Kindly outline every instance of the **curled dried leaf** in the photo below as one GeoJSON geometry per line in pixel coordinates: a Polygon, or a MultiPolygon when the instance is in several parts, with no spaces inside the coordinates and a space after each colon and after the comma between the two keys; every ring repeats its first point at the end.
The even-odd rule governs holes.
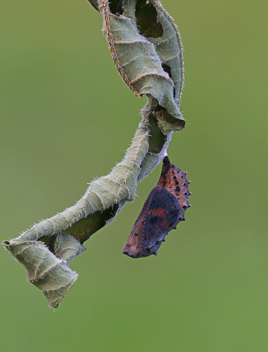
{"type": "Polygon", "coordinates": [[[126,202],[134,200],[138,181],[142,180],[166,155],[173,130],[181,130],[184,126],[184,120],[179,110],[179,105],[183,79],[183,67],[181,43],[179,34],[173,21],[157,0],[89,0],[90,4],[103,15],[104,30],[115,64],[121,76],[126,83],[136,96],[147,95],[148,100],[142,112],[142,120],[139,125],[130,147],[127,151],[123,160],[107,175],[91,182],[83,197],[73,206],[60,213],[33,226],[15,239],[3,243],[16,259],[24,265],[28,271],[29,281],[42,290],[51,306],[56,308],[61,300],[79,276],[68,267],[71,260],[85,250],[82,245],[90,236],[115,218],[116,214],[122,209],[126,202]]]}

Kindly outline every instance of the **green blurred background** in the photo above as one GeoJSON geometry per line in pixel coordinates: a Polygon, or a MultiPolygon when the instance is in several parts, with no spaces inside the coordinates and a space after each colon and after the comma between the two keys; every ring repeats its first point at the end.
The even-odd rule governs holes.
{"type": "MultiPolygon", "coordinates": [[[[186,78],[181,106],[186,122],[186,129],[173,135],[168,153],[173,163],[188,173],[193,194],[190,200],[193,206],[186,214],[186,221],[168,235],[157,256],[134,260],[120,253],[149,192],[157,183],[161,165],[139,185],[135,202],[126,205],[114,222],[97,233],[85,244],[87,251],[71,263],[71,268],[79,273],[79,279],[55,312],[49,308],[42,293],[26,282],[27,273],[24,267],[13,260],[10,253],[1,248],[0,334],[2,351],[86,351],[266,352],[266,101],[267,86],[266,69],[266,1],[162,0],[163,5],[178,25],[183,40],[186,78]]],[[[0,75],[1,241],[15,237],[34,223],[69,207],[83,195],[89,181],[108,172],[122,159],[141,118],[139,113],[147,99],[137,99],[120,78],[110,56],[107,43],[101,32],[102,18],[85,0],[29,0],[23,1],[13,0],[0,3],[0,75]]]]}

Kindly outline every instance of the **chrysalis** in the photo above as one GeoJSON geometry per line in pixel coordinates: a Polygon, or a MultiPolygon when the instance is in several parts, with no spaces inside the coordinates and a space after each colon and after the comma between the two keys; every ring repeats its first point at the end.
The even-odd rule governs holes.
{"type": "Polygon", "coordinates": [[[146,257],[155,254],[164,240],[169,231],[176,228],[177,224],[184,219],[184,214],[186,209],[191,206],[188,201],[188,196],[191,194],[188,189],[189,182],[186,178],[186,173],[181,170],[171,163],[167,155],[163,161],[163,165],[160,178],[155,188],[150,193],[134,225],[126,244],[123,249],[123,253],[133,258],[146,257]]]}

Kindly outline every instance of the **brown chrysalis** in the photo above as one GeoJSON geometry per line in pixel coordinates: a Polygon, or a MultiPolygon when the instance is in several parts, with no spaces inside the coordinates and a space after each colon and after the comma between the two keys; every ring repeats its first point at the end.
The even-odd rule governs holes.
{"type": "Polygon", "coordinates": [[[160,178],[156,187],[152,190],[147,198],[143,207],[135,223],[127,241],[123,249],[123,253],[133,258],[146,257],[155,254],[164,240],[169,231],[176,228],[177,224],[184,219],[184,214],[187,208],[191,206],[188,201],[188,196],[191,194],[188,189],[189,182],[186,178],[186,173],[181,170],[171,163],[167,155],[163,161],[163,165],[160,178]]]}

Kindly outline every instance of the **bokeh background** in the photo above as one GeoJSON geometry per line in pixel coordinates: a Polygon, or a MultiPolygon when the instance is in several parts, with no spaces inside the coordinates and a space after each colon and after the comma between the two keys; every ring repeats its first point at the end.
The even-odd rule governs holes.
{"type": "MultiPolygon", "coordinates": [[[[49,309],[42,293],[26,282],[27,273],[24,267],[12,259],[11,254],[0,247],[0,338],[2,351],[86,351],[253,352],[266,352],[266,164],[266,95],[267,91],[266,60],[266,0],[203,0],[162,0],[163,5],[178,25],[183,40],[186,78],[181,106],[186,122],[186,129],[173,135],[168,154],[177,167],[189,172],[192,208],[186,212],[186,221],[168,235],[157,256],[134,260],[120,253],[147,196],[158,180],[161,165],[139,185],[135,202],[126,205],[114,222],[97,233],[85,244],[87,251],[71,263],[71,268],[79,273],[79,279],[56,310],[49,309]]],[[[82,196],[90,181],[109,172],[114,165],[122,159],[141,118],[139,113],[147,99],[137,99],[120,78],[110,56],[107,43],[101,32],[102,18],[85,0],[13,0],[0,3],[0,117],[1,241],[14,237],[39,220],[49,217],[73,204],[82,196]]]]}

